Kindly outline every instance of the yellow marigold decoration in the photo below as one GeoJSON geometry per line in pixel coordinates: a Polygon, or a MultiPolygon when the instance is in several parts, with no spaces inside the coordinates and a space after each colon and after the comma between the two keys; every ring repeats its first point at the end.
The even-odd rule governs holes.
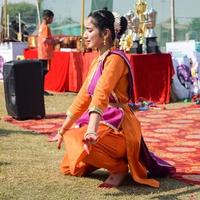
{"type": "Polygon", "coordinates": [[[132,49],[133,43],[133,37],[131,33],[130,33],[126,35],[125,34],[121,37],[119,45],[120,45],[120,49],[126,52],[130,52],[131,47],[132,49]]]}

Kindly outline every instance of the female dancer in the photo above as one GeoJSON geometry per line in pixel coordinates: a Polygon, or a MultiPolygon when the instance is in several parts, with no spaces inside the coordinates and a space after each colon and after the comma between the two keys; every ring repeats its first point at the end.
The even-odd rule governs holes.
{"type": "Polygon", "coordinates": [[[130,64],[124,53],[113,48],[113,44],[116,37],[115,27],[118,27],[117,32],[124,30],[123,23],[119,26],[120,23],[116,24],[119,20],[115,19],[112,13],[106,10],[98,10],[89,14],[85,24],[86,29],[84,36],[86,42],[89,48],[94,48],[98,49],[99,55],[92,63],[87,77],[82,87],[72,104],[68,109],[66,118],[58,132],[58,150],[64,140],[66,151],[61,166],[61,171],[65,174],[69,174],[75,176],[85,176],[96,169],[101,168],[107,169],[110,175],[99,187],[112,187],[120,185],[129,171],[134,181],[154,187],[159,187],[159,182],[154,179],[148,177],[148,175],[155,176],[162,176],[172,174],[175,169],[167,163],[158,158],[153,154],[149,152],[142,137],[140,123],[131,110],[128,104],[133,95],[133,76],[130,64]],[[71,125],[76,124],[76,127],[71,125]]]}

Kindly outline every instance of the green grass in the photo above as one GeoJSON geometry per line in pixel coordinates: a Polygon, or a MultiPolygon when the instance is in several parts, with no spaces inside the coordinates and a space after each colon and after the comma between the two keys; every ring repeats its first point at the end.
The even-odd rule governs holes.
{"type": "MultiPolygon", "coordinates": [[[[161,185],[160,189],[155,189],[145,186],[139,185],[133,182],[130,177],[125,182],[123,186],[113,189],[101,189],[97,187],[108,175],[105,170],[98,170],[89,177],[85,178],[81,178],[69,176],[63,176],[59,171],[59,165],[65,150],[63,149],[59,151],[56,148],[56,143],[48,143],[46,137],[41,135],[26,131],[3,121],[2,117],[8,114],[6,112],[4,97],[3,84],[4,83],[0,82],[0,94],[1,98],[0,107],[0,181],[0,199],[4,199],[9,200],[13,199],[22,200],[63,200],[61,199],[70,200],[116,200],[114,199],[126,200],[196,200],[200,199],[200,186],[191,186],[171,178],[160,179],[161,185]]],[[[67,108],[74,98],[75,94],[56,94],[53,96],[49,96],[45,97],[46,113],[54,113],[65,112],[67,108]]],[[[171,107],[187,106],[189,103],[174,103],[166,106],[171,107]]]]}

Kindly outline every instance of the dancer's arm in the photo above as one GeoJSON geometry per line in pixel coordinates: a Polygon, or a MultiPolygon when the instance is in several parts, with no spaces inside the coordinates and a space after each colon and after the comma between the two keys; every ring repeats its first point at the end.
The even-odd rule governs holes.
{"type": "Polygon", "coordinates": [[[91,112],[90,115],[89,123],[87,129],[87,130],[84,136],[84,147],[85,151],[89,154],[90,145],[96,143],[97,138],[97,134],[96,133],[99,125],[100,119],[101,117],[99,113],[95,112],[91,112]]]}

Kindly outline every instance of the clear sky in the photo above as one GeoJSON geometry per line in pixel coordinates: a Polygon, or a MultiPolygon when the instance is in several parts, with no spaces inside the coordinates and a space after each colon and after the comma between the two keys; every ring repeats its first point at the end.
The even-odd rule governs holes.
{"type": "MultiPolygon", "coordinates": [[[[81,7],[81,0],[48,0],[50,8],[54,10],[54,9],[59,10],[56,17],[58,18],[62,18],[63,17],[63,13],[67,13],[68,16],[70,16],[77,21],[81,20],[80,19],[81,7]]],[[[200,0],[175,0],[176,10],[176,16],[180,19],[185,19],[193,17],[200,17],[200,0]]],[[[158,11],[157,20],[157,22],[161,22],[166,19],[170,18],[170,4],[171,0],[147,0],[149,7],[152,7],[158,11]]],[[[128,10],[132,9],[133,10],[135,2],[135,0],[113,0],[114,4],[113,6],[113,10],[120,13],[120,14],[124,14],[128,12],[128,10]]],[[[86,16],[89,12],[90,8],[91,0],[85,0],[85,14],[86,16]]],[[[9,4],[9,2],[20,2],[22,1],[31,3],[35,4],[36,0],[7,0],[9,4]]],[[[2,5],[4,0],[0,0],[0,5],[2,5]]]]}

